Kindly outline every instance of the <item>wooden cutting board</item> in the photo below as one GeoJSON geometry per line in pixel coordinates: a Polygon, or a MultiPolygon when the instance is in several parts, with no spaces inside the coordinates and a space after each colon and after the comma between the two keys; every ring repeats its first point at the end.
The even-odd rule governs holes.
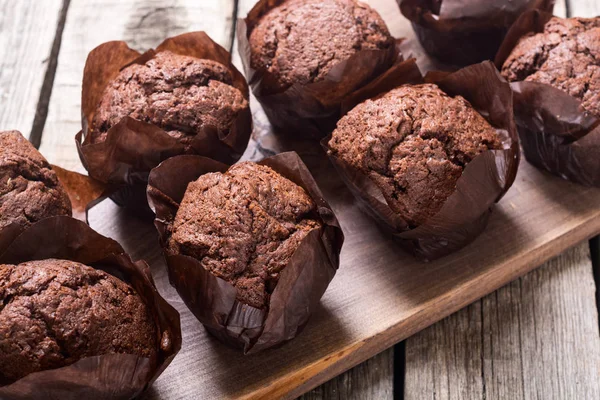
{"type": "MultiPolygon", "coordinates": [[[[315,175],[325,195],[337,214],[346,236],[340,269],[321,302],[321,306],[300,336],[279,348],[256,355],[244,356],[211,338],[188,310],[168,282],[166,269],[152,224],[130,216],[109,201],[105,201],[91,211],[90,222],[94,229],[119,241],[134,258],[143,258],[150,264],[160,291],[181,313],[184,343],[182,350],[145,397],[149,399],[293,398],[359,363],[522,275],[571,246],[600,232],[600,190],[575,185],[544,173],[523,162],[514,185],[496,208],[484,233],[473,243],[461,251],[432,263],[420,263],[404,252],[356,207],[353,197],[339,180],[318,146],[295,144],[298,150],[315,175]]],[[[143,33],[133,21],[152,21],[152,27],[172,23],[173,29],[162,31],[150,30],[156,36],[148,46],[156,45],[166,36],[186,30],[205,29],[221,44],[230,36],[232,10],[219,6],[233,2],[207,1],[211,6],[204,10],[204,2],[186,0],[177,2],[176,13],[165,7],[147,17],[141,0],[113,2],[106,8],[106,0],[83,1],[73,0],[69,8],[41,150],[51,162],[73,170],[78,164],[73,138],[79,127],[78,95],[82,68],[88,51],[101,42],[112,39],[127,39],[137,48],[144,50],[147,41],[136,42],[143,33]],[[184,13],[190,22],[180,22],[184,13]]],[[[252,104],[257,132],[244,158],[255,159],[282,145],[270,134],[270,127],[255,100],[252,104]],[[257,140],[265,151],[258,151],[257,140]]],[[[382,14],[395,36],[412,36],[410,25],[401,17],[394,0],[370,0],[371,4],[382,14]]],[[[237,15],[244,15],[253,2],[241,0],[237,15]]],[[[414,54],[421,56],[418,46],[414,54]]]]}

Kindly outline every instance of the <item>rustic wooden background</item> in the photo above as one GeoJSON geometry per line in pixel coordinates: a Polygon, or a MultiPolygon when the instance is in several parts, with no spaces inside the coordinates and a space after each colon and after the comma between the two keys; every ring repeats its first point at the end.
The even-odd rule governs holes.
{"type": "MultiPolygon", "coordinates": [[[[307,399],[383,399],[530,398],[599,399],[600,394],[600,340],[597,314],[598,300],[596,288],[600,271],[600,241],[596,239],[579,245],[536,270],[303,396],[307,399]]],[[[80,86],[85,54],[108,37],[126,40],[132,47],[142,50],[156,45],[165,37],[192,30],[206,30],[214,40],[235,51],[234,34],[235,18],[244,16],[255,2],[249,0],[0,0],[0,129],[20,129],[51,161],[67,168],[82,170],[79,160],[73,156],[73,135],[80,127],[80,86]]],[[[563,16],[594,16],[600,14],[600,0],[558,0],[555,14],[563,16]]],[[[403,32],[392,32],[399,37],[403,32]]]]}

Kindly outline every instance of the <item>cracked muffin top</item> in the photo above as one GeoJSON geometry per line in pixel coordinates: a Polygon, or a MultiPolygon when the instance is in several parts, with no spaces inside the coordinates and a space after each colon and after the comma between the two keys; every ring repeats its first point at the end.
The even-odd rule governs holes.
{"type": "Polygon", "coordinates": [[[49,259],[28,262],[17,265],[0,265],[0,384],[15,381],[31,373],[70,365],[85,357],[114,353],[138,354],[155,362],[157,349],[157,328],[149,309],[130,285],[105,272],[72,261],[49,259]]]}
{"type": "Polygon", "coordinates": [[[401,86],[374,100],[368,100],[358,105],[339,121],[329,143],[329,152],[350,167],[370,177],[381,190],[390,208],[397,213],[412,227],[420,225],[439,211],[446,200],[453,192],[466,164],[479,154],[489,149],[501,149],[501,143],[496,131],[465,99],[459,96],[451,97],[432,83],[412,86],[401,86]]]}
{"type": "Polygon", "coordinates": [[[545,26],[543,32],[524,36],[519,42],[503,65],[501,74],[509,81],[529,81],[547,84],[559,89],[580,100],[584,109],[600,118],[600,17],[592,18],[574,18],[564,19],[553,17],[545,26]]]}
{"type": "Polygon", "coordinates": [[[13,222],[26,227],[44,218],[62,215],[71,215],[71,202],[47,160],[35,149],[32,144],[17,131],[0,132],[0,231],[13,222]]]}
{"type": "Polygon", "coordinates": [[[282,88],[286,88],[295,83],[304,84],[321,81],[335,65],[362,50],[386,49],[395,44],[381,16],[367,5],[354,0],[289,0],[272,9],[261,18],[250,34],[249,41],[251,52],[251,68],[256,69],[265,69],[276,77],[282,88]]]}
{"type": "Polygon", "coordinates": [[[268,308],[269,300],[282,271],[305,236],[314,229],[319,229],[322,224],[314,218],[317,206],[302,188],[268,167],[251,162],[244,162],[232,166],[226,173],[207,173],[189,185],[176,215],[167,249],[168,254],[181,254],[196,258],[206,270],[232,284],[237,290],[237,299],[241,302],[260,309],[268,308]]]}
{"type": "Polygon", "coordinates": [[[216,128],[220,138],[227,135],[239,113],[249,107],[248,102],[240,90],[233,86],[233,75],[227,67],[215,61],[180,55],[165,51],[157,54],[143,65],[133,64],[123,69],[117,77],[106,87],[92,121],[91,142],[97,143],[105,140],[107,131],[126,116],[158,126],[184,145],[187,153],[195,153],[191,146],[195,136],[208,126],[216,128]]]}

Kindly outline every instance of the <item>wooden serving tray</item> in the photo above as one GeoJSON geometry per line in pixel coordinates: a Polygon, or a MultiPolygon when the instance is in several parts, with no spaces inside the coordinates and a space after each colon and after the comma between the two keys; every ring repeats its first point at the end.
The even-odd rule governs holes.
{"type": "MultiPolygon", "coordinates": [[[[326,293],[319,309],[300,336],[280,347],[257,355],[245,356],[213,339],[189,311],[168,282],[165,264],[157,244],[157,236],[152,225],[129,215],[107,200],[91,211],[90,225],[101,233],[116,238],[134,257],[148,260],[161,293],[182,313],[183,347],[171,365],[156,382],[146,397],[159,399],[192,398],[294,398],[515,279],[571,246],[600,233],[600,190],[576,185],[542,172],[523,162],[514,186],[495,208],[488,227],[476,241],[461,251],[435,262],[421,263],[405,253],[358,208],[353,197],[340,181],[324,156],[315,154],[313,146],[308,146],[312,154],[302,154],[338,217],[346,236],[339,271],[326,293]]],[[[260,158],[260,153],[251,149],[246,158],[260,158]]]]}
{"type": "MultiPolygon", "coordinates": [[[[457,253],[432,263],[421,263],[405,253],[364,214],[357,208],[354,199],[317,146],[299,146],[299,152],[314,174],[324,194],[337,214],[346,237],[339,271],[324,296],[319,309],[299,336],[282,347],[247,357],[213,339],[189,311],[169,283],[156,232],[152,224],[129,215],[109,201],[105,201],[90,211],[90,224],[96,230],[119,241],[134,258],[145,259],[150,265],[160,293],[182,313],[183,349],[144,397],[150,399],[293,398],[326,381],[515,279],[571,246],[600,233],[600,190],[576,185],[539,171],[523,160],[515,184],[496,207],[487,228],[476,241],[457,253]]],[[[127,13],[117,8],[94,7],[87,2],[72,3],[63,39],[55,90],[41,149],[51,162],[72,169],[79,165],[72,136],[78,129],[80,77],[87,52],[104,40],[127,38],[118,28],[125,26],[127,13]],[[102,15],[81,23],[92,8],[94,14],[102,8],[102,15]],[[103,22],[113,28],[106,33],[101,29],[103,22]]],[[[368,0],[384,18],[396,37],[412,36],[410,24],[401,17],[394,0],[368,0]]],[[[225,13],[221,19],[197,17],[198,25],[185,25],[186,30],[203,29],[209,31],[215,40],[224,42],[231,32],[225,13]],[[220,29],[206,26],[213,19],[220,29]]],[[[257,138],[263,149],[280,148],[257,102],[252,101],[257,138]]],[[[257,159],[263,156],[254,140],[244,158],[257,159]]],[[[245,14],[253,2],[240,0],[239,16],[245,14]]],[[[421,52],[415,50],[421,66],[428,65],[421,52]]],[[[202,8],[201,1],[185,2],[202,8]]]]}

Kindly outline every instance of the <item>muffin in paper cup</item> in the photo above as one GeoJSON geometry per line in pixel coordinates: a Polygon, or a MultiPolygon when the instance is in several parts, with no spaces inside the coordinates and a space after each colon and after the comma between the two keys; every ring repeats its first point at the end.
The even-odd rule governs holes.
{"type": "Polygon", "coordinates": [[[61,215],[72,216],[83,221],[87,221],[87,213],[89,209],[103,199],[111,191],[105,185],[87,176],[49,164],[42,154],[18,131],[2,131],[0,136],[0,248],[14,239],[21,231],[34,223],[47,218],[61,215]]]}
{"type": "MultiPolygon", "coordinates": [[[[134,399],[149,387],[171,362],[181,347],[181,335],[179,313],[160,296],[155,286],[147,264],[143,261],[133,262],[118,243],[97,233],[84,223],[66,216],[59,216],[45,219],[30,226],[5,247],[0,250],[0,265],[6,266],[37,262],[73,262],[82,264],[92,270],[100,270],[127,284],[138,294],[150,312],[150,316],[156,327],[156,350],[152,359],[137,354],[117,353],[108,353],[80,358],[76,361],[65,366],[32,372],[16,380],[0,383],[0,398],[21,399],[47,399],[76,400],[84,398],[105,399],[134,399]]],[[[7,298],[8,302],[3,309],[7,310],[11,300],[7,298]]],[[[79,321],[81,328],[85,327],[85,321],[79,321]]],[[[8,341],[4,340],[2,345],[9,346],[8,341]]],[[[65,299],[59,303],[65,305],[65,299]]],[[[56,312],[54,319],[60,315],[56,312]]]]}
{"type": "MultiPolygon", "coordinates": [[[[343,59],[336,61],[325,74],[317,80],[311,78],[307,84],[294,80],[283,84],[278,75],[264,67],[253,68],[250,36],[263,17],[276,8],[290,2],[289,0],[259,0],[244,19],[238,19],[237,28],[237,37],[239,45],[239,51],[244,67],[246,77],[255,97],[261,104],[270,122],[278,134],[306,139],[319,139],[330,133],[340,115],[340,105],[347,96],[364,86],[399,63],[402,59],[399,48],[403,39],[395,39],[387,33],[387,47],[369,48],[362,49],[343,59]]],[[[301,54],[289,60],[292,70],[301,64],[301,54]]],[[[320,73],[321,66],[314,73],[320,73]]],[[[326,7],[323,2],[318,7],[326,7]]],[[[364,4],[360,3],[360,7],[368,7],[364,4]]],[[[348,4],[351,0],[342,0],[348,4]]],[[[312,3],[320,3],[313,0],[312,3]]],[[[301,48],[306,49],[308,45],[301,48]]]]}
{"type": "MultiPolygon", "coordinates": [[[[359,206],[393,236],[403,248],[422,260],[432,260],[446,255],[463,247],[475,239],[486,226],[494,204],[500,200],[515,180],[519,162],[519,149],[518,138],[512,112],[512,95],[509,84],[501,77],[491,61],[464,68],[454,73],[430,72],[425,79],[426,83],[433,83],[448,96],[461,96],[495,129],[501,148],[482,151],[466,164],[458,176],[455,185],[448,196],[443,196],[438,210],[416,224],[409,222],[407,215],[394,211],[380,181],[345,160],[331,147],[331,135],[321,142],[334,166],[357,200],[359,206]]],[[[382,97],[393,87],[400,89],[420,83],[417,79],[410,81],[401,78],[381,81],[365,90],[362,97],[358,95],[348,107],[371,98],[375,100],[382,97]]],[[[414,60],[405,61],[405,69],[417,68],[414,60]]],[[[385,116],[380,116],[381,123],[386,124],[385,116]]],[[[436,156],[429,159],[435,161],[436,156]]]]}
{"type": "Polygon", "coordinates": [[[465,66],[487,60],[493,60],[498,49],[512,23],[523,13],[532,9],[539,9],[552,13],[556,0],[518,0],[508,1],[470,0],[397,0],[403,15],[410,20],[417,37],[427,53],[442,62],[458,66],[465,66]]]}
{"type": "MultiPolygon", "coordinates": [[[[583,108],[581,100],[562,90],[545,83],[522,80],[511,82],[511,87],[514,92],[514,106],[515,118],[525,158],[532,164],[562,178],[588,186],[600,187],[600,117],[583,108]]],[[[495,61],[497,67],[501,69],[521,39],[543,31],[547,23],[554,17],[550,14],[538,11],[532,11],[523,15],[513,25],[499,51],[495,61]]]]}
{"type": "Polygon", "coordinates": [[[197,154],[231,164],[241,157],[248,143],[252,128],[252,122],[248,99],[248,87],[243,75],[231,64],[231,55],[202,32],[191,32],[167,39],[156,48],[143,54],[131,49],[122,41],[107,42],[95,48],[88,56],[84,72],[82,96],[82,130],[76,136],[77,146],[82,163],[92,178],[119,188],[110,197],[117,203],[143,215],[150,215],[144,195],[149,171],[168,157],[183,154],[197,154]],[[215,96],[206,100],[205,92],[215,96]],[[193,107],[202,107],[202,113],[193,107]],[[146,103],[138,104],[141,97],[146,103]],[[173,76],[178,73],[178,82],[173,76]]]}
{"type": "MultiPolygon", "coordinates": [[[[214,172],[224,173],[229,170],[227,165],[199,156],[183,155],[166,160],[151,172],[148,187],[148,201],[156,215],[155,225],[158,231],[167,262],[170,282],[175,287],[187,306],[211,334],[230,346],[243,349],[244,353],[255,353],[292,339],[300,333],[316,307],[339,266],[339,256],[343,241],[343,235],[335,214],[323,197],[311,174],[296,153],[290,152],[277,155],[252,164],[257,168],[268,167],[277,174],[301,188],[314,204],[310,218],[318,222],[318,228],[312,229],[300,240],[281,270],[277,282],[267,299],[265,307],[251,306],[249,301],[240,301],[239,297],[242,290],[223,278],[217,276],[204,267],[199,258],[170,251],[169,246],[174,233],[175,220],[189,183],[194,182],[200,177],[224,179],[224,175],[210,174],[214,172]]],[[[265,196],[270,196],[271,190],[256,189],[265,196]]],[[[260,215],[260,209],[254,208],[253,214],[260,215]]],[[[259,258],[263,253],[257,249],[256,254],[259,258]]],[[[228,235],[225,240],[237,240],[228,235]]]]}

